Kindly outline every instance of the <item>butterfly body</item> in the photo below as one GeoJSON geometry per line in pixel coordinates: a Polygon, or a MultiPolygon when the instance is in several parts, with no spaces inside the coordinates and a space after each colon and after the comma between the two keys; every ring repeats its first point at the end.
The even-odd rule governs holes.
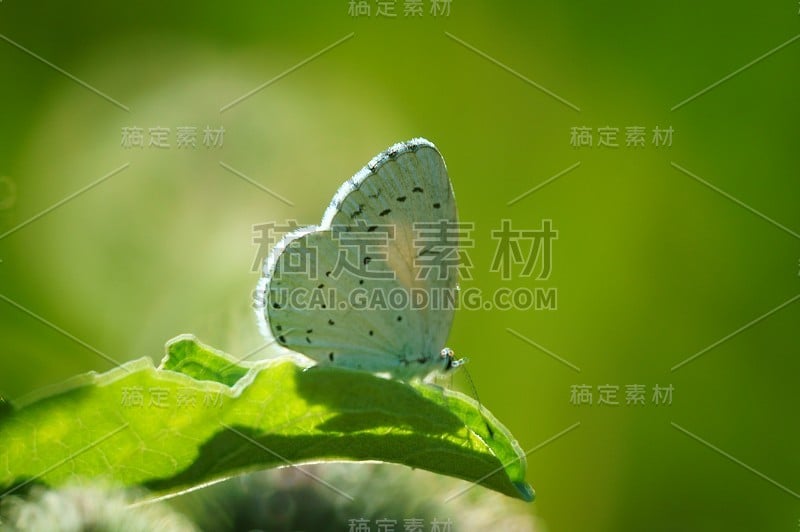
{"type": "Polygon", "coordinates": [[[263,332],[283,346],[306,355],[321,365],[332,365],[388,375],[404,381],[457,367],[460,363],[445,345],[454,314],[453,302],[457,288],[457,270],[448,266],[445,271],[430,271],[431,256],[446,252],[425,240],[425,235],[435,235],[438,229],[457,223],[456,203],[444,161],[435,146],[424,138],[396,144],[377,156],[339,188],[325,212],[319,225],[300,229],[284,236],[267,258],[256,292],[257,315],[263,332]],[[427,304],[413,305],[412,298],[429,300],[427,304]]]}

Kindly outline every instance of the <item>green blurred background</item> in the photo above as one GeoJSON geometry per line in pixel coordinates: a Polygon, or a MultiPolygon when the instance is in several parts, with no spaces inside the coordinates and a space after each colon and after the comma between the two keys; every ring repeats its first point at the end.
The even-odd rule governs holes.
{"type": "Polygon", "coordinates": [[[117,4],[0,2],[0,103],[0,233],[5,233],[127,162],[129,167],[0,240],[0,280],[1,394],[12,399],[83,372],[113,367],[97,354],[14,306],[10,300],[113,359],[161,358],[165,340],[186,331],[229,353],[242,354],[262,345],[248,303],[258,275],[254,270],[253,224],[292,219],[315,224],[337,187],[379,151],[400,140],[423,135],[437,144],[448,163],[462,220],[475,223],[472,278],[463,287],[556,287],[559,295],[556,311],[459,311],[448,344],[471,359],[469,368],[484,403],[530,451],[579,421],[579,426],[530,454],[528,479],[538,492],[530,509],[552,530],[797,530],[800,519],[798,303],[794,301],[674,371],[670,369],[800,293],[800,102],[800,42],[792,42],[674,111],[674,106],[800,33],[800,7],[795,0],[750,4],[676,2],[554,3],[451,1],[449,15],[432,16],[428,0],[420,17],[403,16],[403,1],[396,2],[396,18],[372,16],[349,16],[349,1],[166,5],[149,1],[117,4]],[[502,279],[489,268],[496,245],[490,234],[505,217],[520,229],[535,229],[548,217],[559,232],[550,280],[502,279]],[[170,127],[170,149],[121,147],[122,127],[170,127]],[[619,148],[571,146],[570,129],[577,126],[619,128],[619,148]],[[219,109],[353,32],[353,36],[222,113],[219,109]],[[453,39],[445,31],[580,108],[578,112],[453,39]],[[674,162],[784,226],[785,231],[670,165],[674,162]],[[176,127],[198,127],[197,150],[175,148],[176,127]],[[200,143],[204,126],[226,129],[223,147],[208,149],[200,143]],[[594,386],[594,406],[570,404],[571,385],[594,386]],[[627,126],[644,126],[648,132],[644,148],[624,147],[627,126]],[[597,385],[617,385],[619,406],[597,405],[597,385]],[[125,106],[128,112],[19,48],[24,47],[125,106]],[[291,201],[291,207],[221,167],[221,161],[291,201]],[[646,385],[646,405],[625,405],[625,385],[646,385]],[[507,202],[579,161],[580,166],[511,206],[507,202]],[[649,137],[654,127],[674,128],[672,147],[655,147],[649,137]],[[672,405],[654,405],[651,395],[655,384],[674,387],[672,405]],[[582,369],[579,373],[509,332],[510,328],[582,369]]]}

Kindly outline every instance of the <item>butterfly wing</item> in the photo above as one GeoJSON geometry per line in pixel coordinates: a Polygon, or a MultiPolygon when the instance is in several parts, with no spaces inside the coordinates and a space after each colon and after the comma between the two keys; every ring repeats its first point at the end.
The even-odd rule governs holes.
{"type": "Polygon", "coordinates": [[[433,144],[421,138],[389,147],[340,187],[319,224],[286,235],[266,260],[256,299],[263,329],[284,346],[304,354],[322,364],[330,364],[375,372],[386,372],[398,378],[422,376],[443,365],[439,352],[444,346],[453,320],[457,279],[457,236],[452,230],[457,222],[455,199],[443,159],[433,144]]]}

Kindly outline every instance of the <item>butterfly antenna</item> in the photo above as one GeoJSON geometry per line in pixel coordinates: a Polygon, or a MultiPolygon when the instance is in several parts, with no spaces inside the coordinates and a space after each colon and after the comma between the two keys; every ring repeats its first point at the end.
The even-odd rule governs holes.
{"type": "Polygon", "coordinates": [[[478,404],[479,410],[483,419],[485,425],[490,437],[494,438],[494,432],[488,422],[484,414],[484,410],[480,399],[478,394],[477,389],[471,376],[465,365],[464,364],[463,370],[466,376],[472,390],[474,396],[478,404]]]}

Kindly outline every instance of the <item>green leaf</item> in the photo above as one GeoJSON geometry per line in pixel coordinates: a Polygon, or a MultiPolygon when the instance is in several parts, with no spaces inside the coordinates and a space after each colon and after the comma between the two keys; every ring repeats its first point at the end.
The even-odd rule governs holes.
{"type": "Polygon", "coordinates": [[[34,481],[60,486],[75,477],[103,477],[123,485],[142,485],[159,494],[170,494],[252,470],[322,461],[357,461],[374,460],[402,464],[468,480],[513,497],[532,501],[533,491],[525,481],[525,457],[507,430],[485,410],[483,416],[474,401],[454,391],[423,383],[408,384],[362,372],[330,367],[305,367],[292,356],[246,364],[202,344],[185,334],[167,344],[167,356],[158,369],[145,357],[106,373],[81,375],[55,393],[31,400],[0,417],[0,495],[34,481]]]}

